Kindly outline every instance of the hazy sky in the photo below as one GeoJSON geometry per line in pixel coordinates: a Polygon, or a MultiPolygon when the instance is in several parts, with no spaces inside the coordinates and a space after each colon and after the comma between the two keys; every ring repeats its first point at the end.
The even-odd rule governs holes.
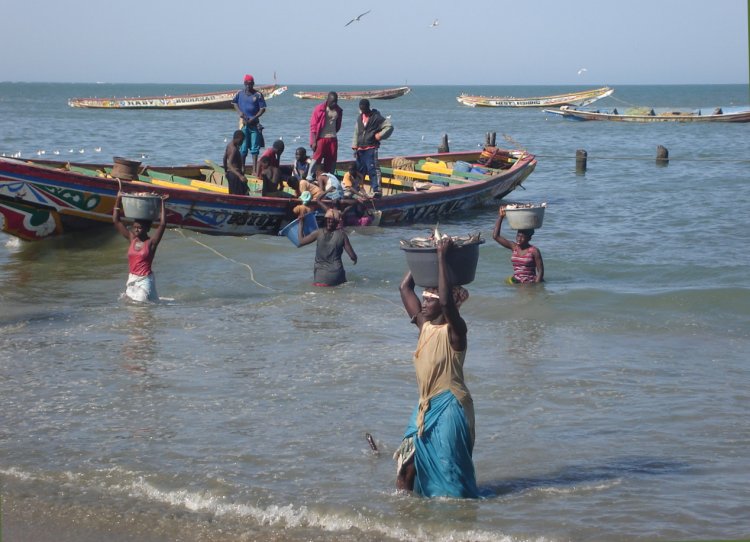
{"type": "Polygon", "coordinates": [[[402,85],[437,84],[513,85],[518,84],[635,84],[748,83],[748,17],[746,0],[265,0],[129,0],[125,2],[82,0],[1,0],[0,81],[164,83],[238,83],[244,73],[252,73],[259,84],[272,82],[274,71],[282,84],[402,85]],[[346,28],[348,20],[368,10],[372,11],[346,28]]]}

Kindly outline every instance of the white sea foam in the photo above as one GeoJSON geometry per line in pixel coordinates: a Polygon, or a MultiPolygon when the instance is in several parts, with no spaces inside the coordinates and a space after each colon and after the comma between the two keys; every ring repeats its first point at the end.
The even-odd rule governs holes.
{"type": "MultiPolygon", "coordinates": [[[[208,512],[220,517],[224,516],[251,519],[260,525],[289,528],[310,527],[330,532],[345,531],[353,529],[399,539],[413,541],[443,541],[512,542],[517,539],[506,535],[479,530],[436,532],[422,528],[413,530],[387,524],[355,513],[350,516],[329,511],[320,512],[303,505],[276,505],[260,506],[244,503],[227,503],[223,497],[213,495],[209,492],[197,492],[185,490],[161,490],[141,477],[133,482],[128,492],[131,497],[148,499],[178,507],[183,507],[194,512],[208,512]]],[[[543,542],[543,539],[534,539],[538,542],[543,542]]]]}

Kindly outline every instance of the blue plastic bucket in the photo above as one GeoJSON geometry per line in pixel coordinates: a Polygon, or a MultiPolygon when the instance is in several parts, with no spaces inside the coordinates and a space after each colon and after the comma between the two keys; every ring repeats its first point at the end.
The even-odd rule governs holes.
{"type": "MultiPolygon", "coordinates": [[[[279,233],[280,236],[285,236],[297,247],[299,247],[298,227],[299,219],[295,219],[282,229],[279,233]]],[[[315,212],[310,212],[303,216],[303,233],[305,236],[318,229],[317,221],[315,212]]]]}
{"type": "Polygon", "coordinates": [[[458,172],[469,173],[472,167],[469,163],[462,161],[456,161],[453,167],[453,171],[454,173],[458,172]]]}

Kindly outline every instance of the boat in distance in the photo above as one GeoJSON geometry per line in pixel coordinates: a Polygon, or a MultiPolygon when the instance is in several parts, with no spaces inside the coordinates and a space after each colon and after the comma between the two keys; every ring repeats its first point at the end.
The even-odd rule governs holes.
{"type": "MultiPolygon", "coordinates": [[[[121,109],[165,109],[169,110],[186,109],[232,109],[231,101],[239,90],[222,91],[196,94],[173,95],[141,97],[82,98],[72,98],[68,100],[68,106],[76,108],[121,109]]],[[[255,87],[267,100],[286,91],[288,87],[273,84],[255,87]]]]}
{"type": "MultiPolygon", "coordinates": [[[[404,95],[410,92],[411,88],[407,86],[394,88],[354,91],[347,91],[337,92],[338,98],[342,100],[379,99],[383,100],[388,99],[393,99],[404,95]]],[[[306,99],[325,100],[330,91],[301,91],[294,93],[295,98],[306,99]]]]}
{"type": "Polygon", "coordinates": [[[544,112],[561,116],[567,119],[582,121],[608,121],[638,123],[681,122],[715,122],[738,123],[750,122],[750,108],[734,108],[726,110],[720,107],[713,109],[706,113],[701,110],[684,110],[674,109],[660,110],[652,108],[630,108],[620,112],[615,108],[609,111],[591,110],[585,110],[563,106],[558,109],[545,109],[544,112]]]}
{"type": "MultiPolygon", "coordinates": [[[[119,187],[126,193],[146,192],[170,196],[166,203],[166,217],[169,227],[222,236],[274,235],[295,217],[291,209],[302,202],[291,193],[283,197],[261,196],[261,184],[256,178],[248,177],[249,195],[229,195],[223,169],[214,164],[170,167],[140,166],[131,180],[113,176],[113,164],[92,164],[20,159],[1,157],[0,162],[0,230],[25,240],[38,240],[68,232],[112,227],[111,215],[119,187]]],[[[534,156],[522,150],[493,149],[491,153],[477,150],[465,152],[439,153],[380,160],[383,175],[381,183],[382,197],[365,200],[366,205],[379,214],[381,227],[417,222],[434,222],[441,218],[495,202],[514,190],[531,174],[537,163],[534,156]]],[[[343,161],[336,173],[347,170],[348,163],[343,161]]]]}
{"type": "Polygon", "coordinates": [[[462,94],[456,98],[459,103],[471,107],[552,107],[564,105],[571,105],[584,106],[611,95],[615,90],[606,86],[600,88],[548,96],[528,97],[500,96],[483,96],[462,94]]]}

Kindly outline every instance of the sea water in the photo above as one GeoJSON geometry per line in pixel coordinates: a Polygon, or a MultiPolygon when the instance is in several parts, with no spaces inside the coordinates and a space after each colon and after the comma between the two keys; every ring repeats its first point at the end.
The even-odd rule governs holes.
{"type": "MultiPolygon", "coordinates": [[[[333,290],[311,287],[314,247],[296,248],[284,237],[221,238],[167,230],[154,264],[161,304],[138,306],[119,299],[127,276],[126,242],[109,230],[27,244],[0,233],[0,474],[3,533],[7,540],[487,540],[596,541],[750,537],[750,421],[750,254],[750,126],[725,124],[635,124],[570,122],[537,110],[471,109],[456,103],[458,93],[528,96],[561,93],[571,87],[416,87],[402,99],[372,102],[396,127],[381,156],[433,152],[446,132],[452,150],[477,149],[493,131],[500,145],[525,149],[539,157],[536,171],[506,201],[548,203],[545,221],[532,240],[544,256],[546,284],[535,287],[511,287],[502,282],[511,272],[509,252],[490,239],[497,208],[477,210],[441,222],[440,230],[457,236],[479,231],[485,239],[470,298],[461,308],[470,330],[465,375],[475,401],[477,437],[474,456],[480,500],[422,499],[395,492],[393,454],[418,396],[411,359],[417,336],[400,303],[398,285],[407,267],[398,240],[424,234],[435,224],[347,230],[359,263],[344,262],[349,282],[333,290]],[[588,150],[588,172],[575,174],[575,151],[588,150]],[[670,150],[667,168],[654,163],[658,144],[670,150]],[[371,450],[364,433],[372,434],[379,451],[371,450]]],[[[68,108],[69,97],[158,95],[221,90],[226,86],[37,84],[1,84],[0,89],[0,154],[104,163],[119,155],[158,166],[219,161],[238,119],[233,111],[113,111],[68,108]]],[[[622,86],[602,106],[644,105],[704,108],[747,104],[747,86],[622,86]]],[[[283,137],[289,162],[297,146],[307,146],[309,115],[315,102],[295,99],[296,88],[270,100],[263,121],[267,143],[283,137]]],[[[344,102],[340,157],[347,157],[357,103],[344,102]]]]}

